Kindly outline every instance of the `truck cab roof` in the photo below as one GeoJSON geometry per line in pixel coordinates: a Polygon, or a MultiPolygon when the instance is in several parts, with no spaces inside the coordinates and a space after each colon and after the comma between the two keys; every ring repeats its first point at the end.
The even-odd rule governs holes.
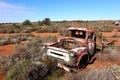
{"type": "Polygon", "coordinates": [[[95,32],[95,29],[87,28],[82,28],[84,27],[79,28],[71,27],[66,30],[70,31],[79,30],[77,31],[81,30],[79,31],[84,31],[92,33],[95,32]]]}

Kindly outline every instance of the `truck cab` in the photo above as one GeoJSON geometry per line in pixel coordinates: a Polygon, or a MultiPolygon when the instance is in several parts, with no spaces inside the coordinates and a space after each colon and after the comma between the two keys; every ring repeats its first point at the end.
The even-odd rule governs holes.
{"type": "Polygon", "coordinates": [[[63,41],[66,37],[67,38],[75,39],[77,43],[77,40],[80,44],[82,48],[82,46],[86,47],[89,52],[90,57],[91,56],[94,55],[96,47],[96,37],[95,30],[94,29],[82,28],[68,28],[65,35],[60,37],[59,36],[58,42],[63,39],[63,41]]]}

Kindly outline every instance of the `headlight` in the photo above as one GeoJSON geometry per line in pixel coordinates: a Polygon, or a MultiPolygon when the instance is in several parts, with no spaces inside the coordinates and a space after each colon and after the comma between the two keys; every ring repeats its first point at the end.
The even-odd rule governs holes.
{"type": "Polygon", "coordinates": [[[44,46],[42,47],[45,52],[47,50],[47,46],[44,46]]]}
{"type": "Polygon", "coordinates": [[[45,46],[41,47],[44,49],[47,47],[45,46]]]}
{"type": "Polygon", "coordinates": [[[71,54],[69,55],[73,57],[75,55],[73,53],[69,53],[71,54]]]}

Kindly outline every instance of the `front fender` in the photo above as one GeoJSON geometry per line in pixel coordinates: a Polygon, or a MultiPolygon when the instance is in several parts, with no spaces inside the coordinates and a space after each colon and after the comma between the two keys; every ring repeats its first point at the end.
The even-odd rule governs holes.
{"type": "MultiPolygon", "coordinates": [[[[78,66],[80,62],[84,55],[85,57],[85,55],[88,56],[88,51],[84,51],[86,52],[81,52],[81,53],[78,57],[78,62],[77,60],[76,66],[78,66]]],[[[89,59],[88,60],[89,62],[89,59]]]]}

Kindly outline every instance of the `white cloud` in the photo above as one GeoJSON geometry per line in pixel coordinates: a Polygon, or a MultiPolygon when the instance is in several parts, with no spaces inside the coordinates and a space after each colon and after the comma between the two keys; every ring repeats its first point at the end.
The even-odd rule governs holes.
{"type": "MultiPolygon", "coordinates": [[[[14,13],[17,12],[15,13],[20,12],[25,12],[27,9],[25,7],[17,5],[11,4],[4,2],[0,2],[0,13],[8,13],[8,12],[10,13],[14,13]]],[[[1,14],[3,15],[5,14],[1,14]]]]}
{"type": "Polygon", "coordinates": [[[33,10],[32,8],[19,5],[12,4],[5,2],[1,2],[0,0],[0,22],[15,22],[13,21],[17,22],[22,20],[31,18],[32,17],[30,16],[35,14],[34,8],[33,10]]]}
{"type": "Polygon", "coordinates": [[[7,9],[24,9],[24,7],[23,6],[13,5],[5,2],[1,2],[0,0],[0,8],[7,9]]]}

